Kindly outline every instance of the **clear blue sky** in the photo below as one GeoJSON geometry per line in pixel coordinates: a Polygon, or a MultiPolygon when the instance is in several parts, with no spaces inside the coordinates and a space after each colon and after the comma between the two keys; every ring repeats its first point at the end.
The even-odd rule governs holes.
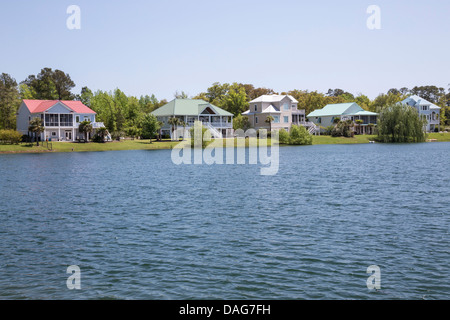
{"type": "Polygon", "coordinates": [[[37,74],[43,66],[68,72],[77,85],[73,93],[78,93],[83,85],[95,90],[112,90],[118,87],[129,95],[155,94],[159,99],[172,99],[175,91],[184,91],[191,95],[204,91],[214,82],[241,82],[272,88],[276,91],[303,89],[325,92],[330,88],[340,88],[356,94],[362,92],[372,98],[388,89],[430,84],[447,88],[450,81],[450,0],[409,1],[405,0],[342,0],[338,1],[324,0],[307,1],[295,0],[266,1],[262,0],[167,0],[161,1],[127,0],[90,0],[23,0],[9,1],[1,0],[0,5],[0,72],[9,73],[20,82],[30,74],[37,74]],[[70,30],[66,28],[67,8],[71,3],[81,7],[81,30],[70,30]],[[367,6],[377,4],[381,10],[381,30],[369,30],[366,26],[367,6]]]}

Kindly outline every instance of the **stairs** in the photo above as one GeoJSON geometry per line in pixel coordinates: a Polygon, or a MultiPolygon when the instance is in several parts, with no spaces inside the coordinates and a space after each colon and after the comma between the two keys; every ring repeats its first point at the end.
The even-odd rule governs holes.
{"type": "Polygon", "coordinates": [[[223,137],[222,133],[220,132],[209,123],[206,123],[206,127],[210,130],[211,134],[214,139],[222,139],[223,137]]]}

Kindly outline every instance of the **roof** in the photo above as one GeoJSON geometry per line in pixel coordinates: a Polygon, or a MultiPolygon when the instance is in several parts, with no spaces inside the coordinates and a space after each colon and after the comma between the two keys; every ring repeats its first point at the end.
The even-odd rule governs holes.
{"type": "Polygon", "coordinates": [[[31,113],[42,113],[46,111],[54,106],[59,103],[63,104],[65,106],[75,113],[88,114],[95,114],[97,113],[85,105],[80,101],[76,101],[54,100],[29,100],[27,99],[22,101],[31,113]]]}
{"type": "Polygon", "coordinates": [[[270,105],[270,106],[263,110],[262,113],[281,113],[281,111],[279,109],[272,105],[270,105]]]}
{"type": "Polygon", "coordinates": [[[317,117],[330,116],[353,115],[377,115],[377,113],[367,111],[363,109],[356,103],[342,103],[338,104],[330,104],[326,106],[322,109],[318,109],[314,111],[307,115],[307,117],[317,117]]]}
{"type": "Polygon", "coordinates": [[[190,99],[174,99],[165,105],[153,111],[152,114],[156,116],[182,116],[186,115],[191,116],[199,116],[208,106],[216,115],[225,116],[233,116],[233,114],[202,100],[190,99]]]}
{"type": "Polygon", "coordinates": [[[294,103],[298,103],[298,102],[295,98],[290,95],[263,95],[249,102],[251,103],[264,102],[268,102],[272,103],[275,102],[279,102],[285,98],[286,97],[287,97],[294,103]]]}
{"type": "Polygon", "coordinates": [[[413,95],[409,97],[402,101],[403,104],[408,104],[406,103],[412,100],[414,102],[414,106],[418,106],[429,105],[430,107],[430,109],[441,109],[440,107],[430,102],[425,99],[421,98],[422,97],[415,95],[413,95]]]}

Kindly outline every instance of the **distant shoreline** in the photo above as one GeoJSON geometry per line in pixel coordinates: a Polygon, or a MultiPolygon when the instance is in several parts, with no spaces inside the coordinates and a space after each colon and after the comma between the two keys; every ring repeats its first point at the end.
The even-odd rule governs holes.
{"type": "MultiPolygon", "coordinates": [[[[180,142],[168,140],[160,141],[153,140],[151,144],[148,140],[124,140],[119,142],[95,143],[94,142],[86,143],[56,142],[50,142],[52,151],[42,145],[41,141],[38,148],[34,142],[31,146],[29,143],[23,143],[16,145],[0,145],[0,154],[25,154],[48,153],[77,152],[90,152],[113,151],[136,150],[170,150],[180,142]]],[[[313,136],[313,145],[342,144],[367,144],[375,139],[376,135],[359,135],[352,138],[323,136],[313,136]]],[[[438,142],[450,142],[450,133],[432,133],[428,135],[427,141],[431,140],[438,142]]]]}

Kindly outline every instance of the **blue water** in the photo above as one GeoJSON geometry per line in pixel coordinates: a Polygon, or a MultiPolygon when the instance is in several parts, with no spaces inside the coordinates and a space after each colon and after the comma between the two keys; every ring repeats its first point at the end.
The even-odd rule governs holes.
{"type": "Polygon", "coordinates": [[[0,155],[0,299],[450,299],[449,234],[450,142],[402,145],[330,145],[280,148],[280,170],[276,176],[261,176],[259,165],[173,165],[168,150],[77,153],[0,155]],[[68,290],[66,268],[77,264],[81,270],[81,290],[68,290]],[[367,267],[377,264],[381,271],[381,290],[367,289],[367,267]]]}

